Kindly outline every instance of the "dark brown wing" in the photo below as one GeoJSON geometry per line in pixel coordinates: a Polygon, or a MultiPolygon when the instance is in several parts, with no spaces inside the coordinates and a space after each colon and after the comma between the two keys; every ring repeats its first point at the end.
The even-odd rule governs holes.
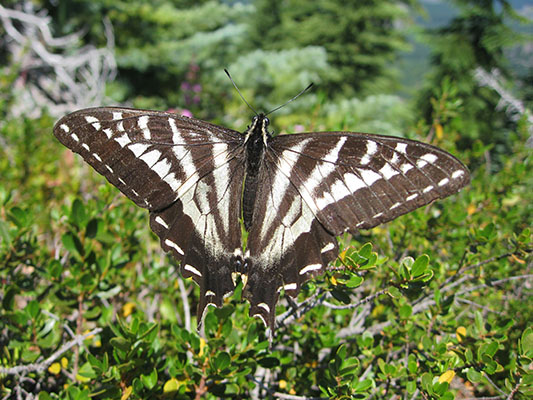
{"type": "Polygon", "coordinates": [[[79,154],[111,183],[138,205],[150,210],[150,222],[152,230],[160,237],[162,247],[181,262],[181,272],[186,277],[191,277],[201,286],[201,296],[198,309],[198,322],[208,304],[222,305],[223,296],[234,289],[230,271],[235,252],[241,250],[241,230],[239,222],[239,206],[244,170],[243,139],[240,133],[201,121],[163,112],[108,107],[81,110],[68,115],[56,123],[54,130],[56,137],[65,145],[79,154]]]}

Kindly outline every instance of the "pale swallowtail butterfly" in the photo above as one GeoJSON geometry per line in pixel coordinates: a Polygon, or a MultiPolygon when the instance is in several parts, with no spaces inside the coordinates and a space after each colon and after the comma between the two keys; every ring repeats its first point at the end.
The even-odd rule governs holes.
{"type": "Polygon", "coordinates": [[[61,143],[80,155],[97,171],[140,207],[149,209],[151,229],[159,236],[162,248],[181,262],[181,274],[191,278],[201,287],[197,313],[199,326],[208,305],[222,306],[224,297],[233,292],[239,274],[245,286],[242,294],[250,303],[250,315],[260,317],[272,333],[274,329],[276,304],[281,291],[295,297],[304,282],[323,272],[328,263],[336,259],[339,251],[336,235],[374,227],[440,198],[454,194],[469,182],[469,173],[466,167],[452,155],[434,146],[407,139],[362,133],[342,132],[317,132],[274,136],[268,129],[269,119],[263,114],[256,115],[247,129],[242,133],[193,118],[187,118],[173,113],[124,108],[102,107],[80,110],[65,116],[55,124],[54,133],[61,143]],[[241,240],[241,219],[248,234],[245,252],[241,240]]]}

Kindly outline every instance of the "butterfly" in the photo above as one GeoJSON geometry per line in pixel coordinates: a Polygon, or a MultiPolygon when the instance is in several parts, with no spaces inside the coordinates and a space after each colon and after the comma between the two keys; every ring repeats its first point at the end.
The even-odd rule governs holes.
{"type": "Polygon", "coordinates": [[[197,317],[200,325],[208,305],[222,306],[224,297],[232,293],[240,276],[244,286],[243,295],[250,303],[250,315],[259,317],[272,332],[275,326],[275,308],[281,292],[295,297],[305,281],[319,274],[338,256],[339,248],[336,237],[347,231],[352,233],[377,226],[429,203],[456,193],[469,182],[469,173],[466,167],[452,155],[434,146],[403,138],[352,132],[318,132],[276,135],[269,131],[269,119],[264,113],[256,114],[244,133],[196,119],[171,113],[118,107],[99,107],[80,110],[59,119],[54,128],[54,133],[61,143],[79,155],[137,205],[149,211],[151,228],[160,239],[161,247],[179,261],[182,275],[193,279],[200,287],[197,317]],[[241,221],[248,235],[244,247],[241,221]]]}

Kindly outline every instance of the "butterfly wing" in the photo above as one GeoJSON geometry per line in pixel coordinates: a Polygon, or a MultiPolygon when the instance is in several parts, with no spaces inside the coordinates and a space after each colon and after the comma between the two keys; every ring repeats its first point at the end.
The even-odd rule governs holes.
{"type": "Polygon", "coordinates": [[[234,257],[235,249],[241,249],[241,230],[239,222],[239,206],[244,170],[243,138],[240,133],[191,118],[181,117],[171,113],[107,107],[81,110],[68,115],[55,124],[54,133],[63,144],[82,156],[89,164],[136,204],[149,210],[151,228],[160,238],[162,247],[180,261],[183,276],[193,278],[201,287],[201,296],[198,309],[199,322],[206,306],[210,304],[221,305],[223,296],[234,288],[229,270],[234,257]]]}
{"type": "Polygon", "coordinates": [[[267,149],[258,194],[253,213],[254,217],[248,239],[250,274],[245,294],[251,303],[250,313],[261,317],[270,327],[274,327],[275,307],[281,288],[293,297],[297,294],[302,283],[322,271],[327,263],[337,257],[338,249],[335,237],[346,231],[355,232],[359,229],[374,227],[440,198],[453,194],[469,182],[469,173],[465,166],[451,155],[433,146],[406,139],[375,135],[341,132],[327,132],[276,136],[272,139],[267,149]]]}

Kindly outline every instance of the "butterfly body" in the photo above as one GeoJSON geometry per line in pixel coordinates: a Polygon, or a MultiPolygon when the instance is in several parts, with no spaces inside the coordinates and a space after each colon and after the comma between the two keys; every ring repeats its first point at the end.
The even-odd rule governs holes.
{"type": "Polygon", "coordinates": [[[257,115],[244,133],[171,113],[123,108],[103,107],[77,111],[64,117],[55,124],[54,133],[62,143],[80,155],[136,204],[150,211],[150,227],[159,236],[162,247],[179,261],[182,275],[193,279],[200,287],[198,318],[199,324],[208,305],[222,306],[224,297],[234,290],[237,276],[241,276],[245,284],[243,295],[250,303],[250,314],[259,317],[273,330],[275,322],[275,308],[281,291],[295,297],[304,282],[321,272],[338,254],[337,236],[346,231],[354,232],[376,226],[438,199],[452,195],[469,182],[469,173],[465,166],[453,156],[434,146],[406,139],[352,132],[320,132],[273,136],[268,130],[269,119],[263,114],[257,115]],[[241,217],[248,235],[244,252],[241,234],[241,217]]]}
{"type": "Polygon", "coordinates": [[[242,213],[244,225],[247,230],[251,229],[253,216],[253,209],[256,197],[256,193],[258,185],[259,172],[264,160],[264,152],[272,136],[268,131],[269,119],[263,114],[259,114],[253,118],[252,123],[244,133],[244,144],[246,147],[246,169],[243,193],[242,213]]]}

